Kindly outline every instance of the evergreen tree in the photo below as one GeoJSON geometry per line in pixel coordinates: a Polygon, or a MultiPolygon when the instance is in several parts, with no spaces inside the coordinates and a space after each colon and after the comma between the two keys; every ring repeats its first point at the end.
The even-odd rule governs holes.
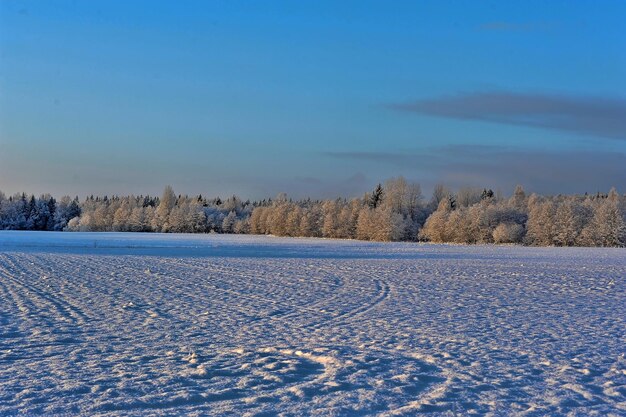
{"type": "Polygon", "coordinates": [[[383,198],[384,192],[382,185],[379,183],[371,195],[368,203],[370,208],[375,209],[377,208],[380,203],[381,203],[383,198]]]}

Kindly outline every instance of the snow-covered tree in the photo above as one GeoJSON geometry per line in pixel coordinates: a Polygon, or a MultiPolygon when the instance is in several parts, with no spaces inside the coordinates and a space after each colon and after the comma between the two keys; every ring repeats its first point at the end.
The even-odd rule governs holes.
{"type": "Polygon", "coordinates": [[[233,210],[229,212],[229,213],[224,219],[222,223],[222,233],[234,233],[234,226],[237,218],[236,216],[236,212],[233,210]]]}
{"type": "Polygon", "coordinates": [[[164,190],[158,206],[155,213],[154,222],[155,220],[154,229],[161,231],[166,232],[170,230],[169,217],[170,213],[175,206],[176,202],[176,196],[171,186],[167,185],[164,190]]]}
{"type": "Polygon", "coordinates": [[[446,242],[450,241],[449,237],[449,233],[447,233],[447,222],[452,210],[452,206],[449,197],[447,197],[440,200],[436,211],[430,215],[420,232],[420,238],[433,242],[438,243],[446,242]]]}
{"type": "Polygon", "coordinates": [[[389,180],[361,198],[316,201],[308,199],[294,201],[281,194],[277,198],[254,202],[244,201],[234,195],[226,199],[181,195],[177,197],[171,187],[166,187],[161,198],[146,196],[89,196],[82,201],[66,196],[58,200],[47,194],[36,197],[22,193],[8,197],[0,191],[0,229],[37,230],[171,232],[204,233],[208,232],[273,234],[283,236],[299,236],[366,239],[371,240],[413,240],[417,238],[437,242],[476,243],[522,243],[530,245],[584,246],[626,246],[626,197],[613,189],[606,193],[587,195],[528,196],[519,185],[510,199],[503,199],[500,193],[485,189],[463,188],[454,193],[442,185],[436,187],[429,205],[423,204],[420,186],[400,177],[389,180]]]}
{"type": "MultiPolygon", "coordinates": [[[[556,233],[554,220],[556,209],[554,203],[549,200],[542,202],[538,202],[530,207],[527,225],[526,242],[531,245],[540,246],[550,246],[555,244],[555,239],[556,233]]],[[[517,206],[519,202],[515,201],[514,204],[517,206]]]]}
{"type": "Polygon", "coordinates": [[[514,223],[500,223],[494,230],[493,235],[493,239],[495,243],[521,243],[524,235],[524,228],[522,225],[514,223]]]}
{"type": "Polygon", "coordinates": [[[581,243],[587,246],[614,247],[621,247],[626,246],[626,222],[624,218],[624,214],[620,211],[618,198],[606,198],[596,204],[590,221],[581,234],[581,243]]]}

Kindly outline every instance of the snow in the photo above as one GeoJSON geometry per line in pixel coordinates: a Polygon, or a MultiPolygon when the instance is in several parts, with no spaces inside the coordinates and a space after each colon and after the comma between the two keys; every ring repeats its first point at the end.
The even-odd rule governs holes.
{"type": "Polygon", "coordinates": [[[626,251],[622,249],[557,248],[435,245],[242,236],[99,233],[0,232],[0,415],[253,415],[425,415],[626,416],[626,297],[626,251]]]}

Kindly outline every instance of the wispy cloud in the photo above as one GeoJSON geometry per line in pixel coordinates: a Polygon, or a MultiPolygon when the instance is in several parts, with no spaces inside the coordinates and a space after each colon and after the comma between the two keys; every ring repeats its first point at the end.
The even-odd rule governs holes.
{"type": "Polygon", "coordinates": [[[365,191],[369,190],[376,179],[370,179],[364,174],[358,171],[344,178],[343,176],[330,177],[299,176],[289,177],[264,177],[262,183],[258,183],[260,177],[248,177],[245,183],[254,187],[245,193],[246,197],[255,198],[262,198],[273,197],[282,192],[287,193],[288,197],[296,199],[309,198],[317,199],[322,198],[334,199],[340,197],[356,197],[362,195],[365,191]]]}
{"type": "Polygon", "coordinates": [[[618,152],[592,151],[548,151],[519,149],[502,146],[472,145],[451,145],[429,149],[422,152],[399,153],[355,152],[332,152],[324,155],[348,161],[367,162],[382,165],[396,171],[413,168],[414,178],[425,177],[435,178],[452,186],[472,185],[512,190],[515,185],[521,183],[533,191],[544,193],[575,193],[605,191],[614,186],[623,191],[626,190],[626,154],[618,152]]]}
{"type": "Polygon", "coordinates": [[[616,98],[538,94],[524,94],[508,92],[480,92],[475,93],[424,99],[406,103],[392,104],[390,107],[396,110],[441,117],[465,120],[474,120],[513,125],[552,129],[580,134],[613,139],[626,140],[626,99],[616,98]]]}
{"type": "Polygon", "coordinates": [[[494,21],[481,24],[478,28],[479,30],[484,31],[520,32],[537,32],[553,30],[559,27],[559,24],[552,22],[535,22],[517,23],[505,21],[494,21]]]}
{"type": "Polygon", "coordinates": [[[339,178],[330,180],[313,177],[296,177],[294,181],[289,185],[290,195],[301,198],[307,197],[322,198],[330,198],[358,196],[370,188],[370,180],[362,173],[358,172],[346,178],[339,178]]]}
{"type": "Polygon", "coordinates": [[[346,151],[348,152],[324,152],[322,155],[340,159],[366,161],[376,163],[383,163],[398,166],[415,166],[416,163],[425,162],[427,159],[427,155],[408,153],[376,152],[346,151]]]}

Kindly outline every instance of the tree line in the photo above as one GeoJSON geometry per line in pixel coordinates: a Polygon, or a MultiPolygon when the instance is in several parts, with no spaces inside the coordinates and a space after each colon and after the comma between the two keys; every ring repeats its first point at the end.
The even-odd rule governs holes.
{"type": "Polygon", "coordinates": [[[217,198],[208,199],[202,196],[176,195],[168,185],[160,197],[138,196],[87,197],[84,201],[64,195],[59,201],[48,194],[38,197],[19,194],[7,197],[0,191],[0,229],[13,230],[100,231],[266,234],[281,236],[341,238],[382,241],[426,241],[440,243],[506,243],[542,246],[587,246],[626,247],[626,195],[620,195],[614,188],[605,194],[540,196],[536,194],[527,195],[520,185],[509,199],[489,189],[463,188],[455,192],[442,185],[436,186],[430,199],[425,199],[418,184],[400,177],[391,179],[360,198],[327,200],[291,200],[283,193],[272,199],[250,202],[233,196],[224,200],[217,198]]]}

